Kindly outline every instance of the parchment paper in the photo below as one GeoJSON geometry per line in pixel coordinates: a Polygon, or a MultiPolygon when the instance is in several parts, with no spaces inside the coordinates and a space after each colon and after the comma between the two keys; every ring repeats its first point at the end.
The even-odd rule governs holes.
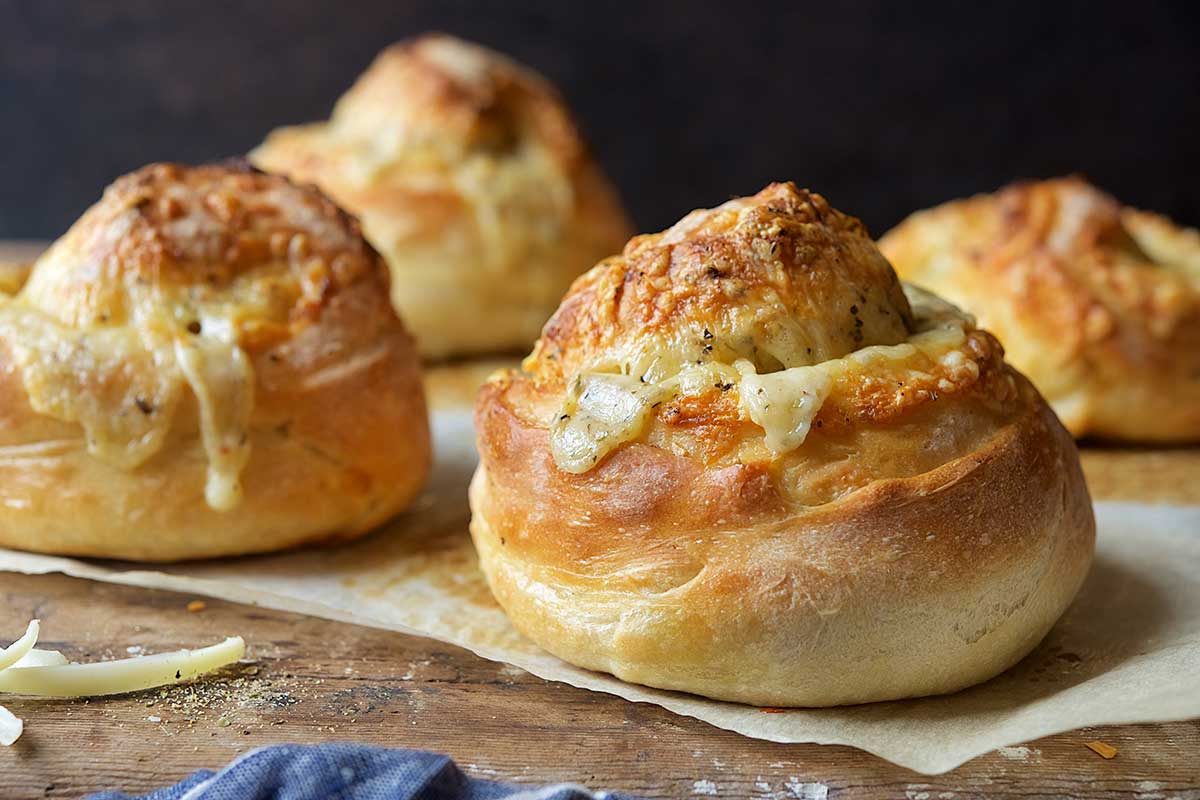
{"type": "Polygon", "coordinates": [[[79,561],[0,550],[0,569],[30,573],[60,572],[83,578],[201,594],[424,636],[461,646],[489,659],[506,662],[544,678],[663,707],[750,736],[774,741],[846,744],[928,775],[944,772],[993,749],[1084,726],[1200,718],[1200,508],[1100,502],[1098,548],[1094,568],[1079,598],[1045,641],[1017,667],[988,683],[950,696],[831,709],[763,713],[760,709],[645,688],[572,667],[545,653],[514,631],[488,592],[468,537],[466,487],[475,462],[469,411],[461,407],[439,410],[434,417],[437,462],[429,490],[413,508],[388,527],[362,541],[338,548],[146,570],[123,564],[79,561]]]}

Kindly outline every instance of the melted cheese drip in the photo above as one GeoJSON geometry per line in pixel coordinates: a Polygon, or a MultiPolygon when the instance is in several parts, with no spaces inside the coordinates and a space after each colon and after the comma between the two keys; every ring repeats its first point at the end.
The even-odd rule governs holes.
{"type": "Polygon", "coordinates": [[[742,409],[750,419],[764,430],[764,441],[768,448],[776,454],[788,452],[801,446],[806,439],[814,419],[832,388],[833,380],[821,366],[797,367],[763,375],[756,374],[754,366],[749,361],[741,360],[734,364],[740,373],[739,396],[742,409]]]}
{"type": "Polygon", "coordinates": [[[558,467],[570,473],[585,473],[618,446],[641,437],[655,404],[681,396],[697,396],[716,388],[737,388],[742,413],[764,431],[764,444],[777,455],[795,450],[804,444],[815,418],[832,389],[837,377],[851,371],[862,371],[879,362],[899,362],[920,353],[951,367],[965,359],[959,350],[973,321],[957,308],[924,291],[904,285],[918,328],[904,343],[863,347],[845,356],[760,374],[751,361],[738,357],[732,367],[718,361],[695,360],[678,341],[650,352],[630,353],[577,375],[550,429],[551,450],[558,467]]]}
{"type": "Polygon", "coordinates": [[[578,474],[588,471],[605,455],[616,447],[639,436],[648,420],[651,408],[663,391],[659,385],[642,383],[639,379],[628,375],[593,373],[582,373],[574,382],[551,429],[551,447],[556,463],[565,471],[578,474]]]}
{"type": "Polygon", "coordinates": [[[238,346],[216,340],[198,337],[194,340],[176,339],[175,344],[176,361],[198,401],[203,444],[208,458],[208,467],[205,494],[207,503],[217,511],[227,511],[237,507],[243,496],[240,474],[249,457],[249,423],[254,401],[254,375],[248,358],[238,346]]]}
{"type": "Polygon", "coordinates": [[[134,469],[155,454],[164,442],[180,388],[170,351],[158,343],[145,344],[128,328],[99,329],[83,332],[66,328],[38,311],[7,303],[0,306],[0,337],[7,343],[20,370],[30,405],[37,413],[83,426],[90,455],[125,469],[134,469]]]}
{"type": "Polygon", "coordinates": [[[710,363],[684,365],[676,373],[654,383],[621,372],[583,371],[573,382],[555,419],[551,424],[551,449],[557,465],[565,471],[578,474],[588,471],[617,446],[640,437],[655,406],[665,400],[683,396],[697,396],[718,385],[733,384],[738,374],[724,364],[710,363]]]}
{"type": "Polygon", "coordinates": [[[255,375],[248,357],[235,343],[234,326],[227,320],[205,317],[202,336],[188,333],[181,328],[195,313],[180,304],[141,320],[138,326],[102,327],[82,331],[66,327],[42,313],[14,302],[0,302],[0,337],[8,345],[19,368],[31,408],[40,414],[82,426],[89,454],[102,461],[128,471],[138,467],[162,450],[185,382],[198,400],[203,445],[209,462],[205,491],[206,502],[218,511],[236,508],[243,496],[239,476],[249,457],[248,431],[253,408],[255,375]]]}

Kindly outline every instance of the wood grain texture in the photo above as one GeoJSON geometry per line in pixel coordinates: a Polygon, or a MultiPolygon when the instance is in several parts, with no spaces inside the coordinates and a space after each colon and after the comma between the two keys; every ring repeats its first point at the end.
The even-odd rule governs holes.
{"type": "Polygon", "coordinates": [[[1131,447],[1102,446],[1085,443],[1081,448],[1081,457],[1087,482],[1094,499],[1181,504],[1200,504],[1200,448],[1178,448],[1158,449],[1131,447]]]}
{"type": "MultiPolygon", "coordinates": [[[[198,613],[187,612],[188,596],[70,579],[0,573],[0,638],[15,636],[31,616],[43,620],[44,643],[76,660],[122,657],[129,645],[153,652],[209,643],[236,633],[248,638],[250,661],[197,683],[104,700],[70,701],[2,698],[27,723],[27,732],[14,748],[0,748],[0,798],[71,797],[110,787],[139,793],[177,780],[196,768],[216,768],[254,747],[283,742],[352,741],[445,752],[473,776],[530,783],[569,781],[646,797],[721,796],[771,798],[905,797],[920,800],[983,797],[1200,798],[1200,722],[1092,728],[1046,738],[977,759],[942,777],[921,776],[849,747],[779,744],[749,739],[661,709],[538,679],[512,667],[488,662],[460,649],[415,637],[212,600],[198,613]],[[1119,749],[1108,762],[1084,746],[1097,739],[1119,749]]],[[[1200,451],[1084,447],[1085,470],[1096,498],[1200,503],[1200,451]]],[[[426,384],[433,395],[468,399],[488,372],[516,362],[500,360],[436,368],[426,384]]]]}
{"type": "Polygon", "coordinates": [[[246,635],[252,660],[199,683],[112,699],[73,702],[4,698],[11,710],[27,719],[27,733],[12,749],[0,750],[0,794],[6,798],[71,797],[107,787],[139,792],[176,780],[196,768],[217,767],[251,748],[278,742],[352,741],[447,752],[471,775],[522,782],[578,781],[595,789],[618,789],[646,797],[686,797],[714,790],[722,796],[792,798],[839,797],[941,798],[1062,796],[1200,798],[1200,722],[1085,729],[984,756],[942,777],[921,776],[846,747],[777,744],[749,739],[660,709],[553,683],[429,640],[211,600],[203,612],[188,613],[189,596],[80,581],[63,576],[0,575],[0,631],[16,631],[31,616],[41,617],[47,644],[75,659],[123,656],[126,645],[152,652],[213,641],[232,633],[246,635]],[[1119,748],[1117,757],[1108,762],[1084,747],[1096,738],[1119,748]]]}

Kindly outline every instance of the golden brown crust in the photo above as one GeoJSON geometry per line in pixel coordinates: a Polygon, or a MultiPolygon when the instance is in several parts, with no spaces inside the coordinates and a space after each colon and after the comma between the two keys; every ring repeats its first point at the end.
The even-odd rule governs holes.
{"type": "Polygon", "coordinates": [[[0,545],[47,552],[160,561],[268,551],[323,538],[358,536],[400,510],[420,488],[429,467],[429,441],[419,364],[410,338],[388,303],[386,267],[358,232],[357,224],[319,193],[239,165],[193,167],[159,164],[121,178],[35,265],[27,283],[12,300],[0,300],[0,545]],[[213,492],[214,476],[232,483],[234,491],[213,492]]]}
{"type": "Polygon", "coordinates": [[[1176,227],[1164,218],[1127,208],[1077,177],[1015,184],[995,193],[949,203],[914,215],[880,240],[880,246],[904,278],[924,286],[971,311],[1001,339],[1011,361],[1034,381],[1074,435],[1137,441],[1200,441],[1200,233],[1176,227]]]}
{"type": "Polygon", "coordinates": [[[615,192],[593,161],[560,96],[542,77],[491,51],[444,35],[428,35],[386,48],[337,105],[329,122],[275,130],[251,156],[260,167],[319,185],[362,220],[366,235],[384,255],[394,272],[393,300],[416,332],[422,354],[435,357],[523,349],[533,340],[571,280],[599,259],[619,249],[631,231],[615,192]]]}
{"type": "Polygon", "coordinates": [[[756,704],[822,706],[949,692],[988,678],[1016,662],[1038,642],[1077,592],[1090,564],[1095,525],[1075,446],[1033,387],[1005,364],[996,340],[961,318],[928,336],[929,301],[912,306],[858,224],[829,209],[822,198],[783,184],[713,212],[698,212],[671,232],[633,240],[621,258],[607,260],[577,282],[522,371],[499,375],[483,387],[477,404],[476,427],[481,463],[471,488],[472,533],[492,589],[518,628],[566,661],[650,685],[756,704]],[[693,328],[712,333],[713,352],[751,357],[768,332],[790,324],[807,333],[757,367],[766,377],[819,369],[833,377],[806,438],[785,452],[763,447],[764,431],[738,399],[740,388],[685,391],[658,406],[643,430],[582,472],[563,469],[553,446],[555,410],[578,374],[664,341],[685,349],[693,328]],[[839,334],[846,299],[859,307],[863,342],[839,334]],[[827,360],[811,366],[809,345],[827,360]],[[706,276],[706,257],[722,275],[706,276]],[[779,238],[756,244],[763,229],[779,238]],[[762,330],[746,320],[770,320],[762,330]]]}
{"type": "MultiPolygon", "coordinates": [[[[665,233],[635,237],[620,256],[607,259],[575,283],[523,365],[524,376],[516,378],[532,423],[549,419],[569,380],[582,371],[619,367],[633,376],[655,372],[668,352],[679,364],[748,361],[760,372],[820,363],[839,363],[829,393],[813,421],[814,428],[834,435],[865,423],[887,423],[928,404],[960,396],[984,409],[1002,407],[1015,393],[999,344],[985,330],[967,329],[949,359],[941,348],[875,352],[871,346],[892,347],[911,341],[919,325],[899,282],[859,221],[836,211],[819,195],[777,183],[754,196],[693,213],[665,233]],[[842,359],[857,350],[858,361],[842,359]]],[[[729,384],[714,385],[699,396],[679,395],[654,406],[648,437],[656,445],[712,460],[738,452],[741,439],[761,437],[740,409],[739,397],[729,384]]]]}
{"type": "Polygon", "coordinates": [[[909,306],[889,265],[880,255],[860,222],[831,208],[822,196],[784,184],[773,184],[752,198],[737,199],[716,209],[693,212],[667,231],[632,238],[621,255],[609,259],[576,282],[548,324],[525,368],[540,381],[561,380],[604,351],[637,348],[649,340],[669,338],[686,331],[705,343],[739,345],[729,339],[749,337],[752,350],[740,354],[748,357],[781,361],[786,366],[823,360],[872,344],[891,344],[904,338],[912,324],[909,306]],[[815,322],[821,331],[791,331],[786,325],[793,316],[815,322]],[[792,342],[778,340],[804,335],[804,353],[783,353],[792,342]]]}

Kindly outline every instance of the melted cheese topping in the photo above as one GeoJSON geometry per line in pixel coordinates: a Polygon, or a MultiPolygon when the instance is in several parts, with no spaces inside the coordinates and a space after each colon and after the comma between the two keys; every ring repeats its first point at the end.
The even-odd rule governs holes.
{"type": "Polygon", "coordinates": [[[197,337],[194,341],[176,339],[174,348],[178,365],[197,398],[199,406],[202,439],[209,463],[205,491],[206,502],[217,511],[227,511],[237,507],[243,498],[239,476],[249,457],[249,420],[253,409],[254,374],[248,358],[240,348],[228,343],[197,337]]]}
{"type": "MultiPolygon", "coordinates": [[[[352,203],[354,195],[368,198],[382,187],[398,187],[415,194],[444,192],[447,184],[463,199],[478,236],[478,253],[485,267],[499,273],[522,271],[531,255],[558,245],[575,212],[575,196],[571,179],[549,153],[535,142],[518,141],[512,151],[499,151],[452,141],[380,137],[370,130],[367,138],[333,125],[314,125],[303,130],[313,139],[307,146],[317,151],[345,152],[345,156],[336,160],[337,174],[305,174],[303,165],[277,164],[273,153],[265,145],[256,156],[268,168],[290,171],[306,179],[319,181],[335,192],[342,183],[351,189],[343,195],[361,216],[368,237],[393,252],[411,247],[409,237],[423,235],[423,230],[397,229],[398,218],[390,208],[373,208],[369,202],[352,203]]],[[[461,246],[456,241],[441,246],[461,246]]]]}
{"type": "Polygon", "coordinates": [[[0,301],[0,337],[13,352],[31,408],[40,414],[82,426],[89,454],[106,463],[129,471],[145,463],[163,447],[185,383],[198,400],[203,445],[209,462],[205,494],[209,506],[223,512],[237,507],[242,496],[239,476],[249,457],[248,431],[253,405],[255,377],[249,358],[235,342],[233,323],[205,313],[201,334],[189,333],[184,326],[198,315],[180,302],[134,326],[99,327],[83,330],[66,327],[38,310],[12,301],[0,301]]]}
{"type": "Polygon", "coordinates": [[[920,289],[904,286],[918,326],[906,342],[893,345],[873,345],[818,363],[762,372],[748,358],[734,358],[732,366],[716,359],[744,349],[704,345],[692,353],[677,340],[670,346],[626,355],[578,373],[550,427],[551,452],[560,469],[577,474],[590,470],[615,448],[642,435],[656,406],[667,400],[737,387],[741,413],[763,430],[764,444],[777,456],[803,446],[814,420],[839,377],[852,372],[868,372],[885,362],[901,362],[920,352],[950,367],[966,360],[960,350],[974,321],[955,307],[920,289]]]}
{"type": "Polygon", "coordinates": [[[739,398],[743,410],[749,418],[763,429],[765,445],[776,454],[794,450],[804,443],[814,419],[832,388],[832,379],[821,366],[798,367],[759,376],[750,362],[742,360],[734,364],[741,375],[739,386],[739,398]]]}
{"type": "Polygon", "coordinates": [[[7,343],[19,368],[30,404],[37,413],[83,426],[89,453],[102,461],[130,470],[142,464],[162,447],[179,394],[179,384],[171,370],[173,359],[162,351],[161,343],[144,344],[130,328],[99,329],[83,332],[65,327],[38,311],[9,303],[0,304],[0,338],[7,343]]]}
{"type": "Polygon", "coordinates": [[[566,471],[576,473],[587,472],[606,454],[616,447],[639,436],[649,417],[651,408],[663,391],[659,385],[642,383],[638,378],[619,374],[583,373],[573,382],[558,416],[552,425],[551,448],[557,464],[566,471]]]}

